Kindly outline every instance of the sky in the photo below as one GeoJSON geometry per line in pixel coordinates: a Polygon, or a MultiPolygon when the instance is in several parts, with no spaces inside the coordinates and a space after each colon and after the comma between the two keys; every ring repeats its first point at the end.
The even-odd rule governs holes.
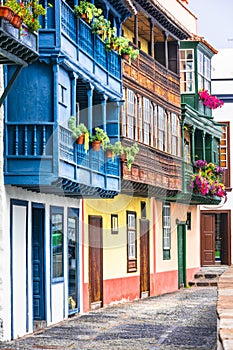
{"type": "Polygon", "coordinates": [[[204,37],[213,47],[217,49],[226,48],[233,48],[233,0],[189,0],[188,6],[194,14],[198,17],[198,25],[197,27],[198,35],[204,36],[204,37]]]}

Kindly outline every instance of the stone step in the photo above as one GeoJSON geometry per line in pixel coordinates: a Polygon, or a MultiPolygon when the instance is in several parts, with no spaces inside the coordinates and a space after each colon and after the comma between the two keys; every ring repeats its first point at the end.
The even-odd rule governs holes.
{"type": "Polygon", "coordinates": [[[209,278],[206,278],[202,279],[194,279],[187,284],[191,287],[200,287],[209,286],[216,287],[218,283],[219,278],[213,278],[207,279],[209,278]]]}
{"type": "Polygon", "coordinates": [[[195,279],[212,279],[217,278],[222,274],[220,273],[208,273],[198,272],[200,273],[196,273],[194,276],[195,279]]]}

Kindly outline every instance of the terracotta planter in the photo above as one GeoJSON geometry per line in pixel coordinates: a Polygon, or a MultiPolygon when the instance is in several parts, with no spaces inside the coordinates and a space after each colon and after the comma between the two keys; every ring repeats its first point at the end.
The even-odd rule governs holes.
{"type": "Polygon", "coordinates": [[[92,144],[92,149],[95,151],[100,151],[100,147],[101,143],[100,141],[93,141],[92,144]]]}
{"type": "Polygon", "coordinates": [[[113,156],[113,154],[112,150],[106,150],[106,157],[108,158],[112,158],[113,156]]]}
{"type": "Polygon", "coordinates": [[[84,134],[82,135],[76,139],[76,143],[79,144],[84,144],[85,135],[84,134]]]}
{"type": "Polygon", "coordinates": [[[80,16],[85,22],[90,23],[89,18],[88,18],[86,13],[84,13],[80,16]]]}
{"type": "Polygon", "coordinates": [[[23,21],[23,20],[18,14],[14,14],[14,15],[11,21],[10,22],[14,27],[20,29],[22,25],[23,21]]]}
{"type": "Polygon", "coordinates": [[[129,60],[129,55],[128,54],[124,54],[122,55],[125,60],[129,60]]]}
{"type": "Polygon", "coordinates": [[[14,15],[14,11],[10,8],[6,6],[0,6],[0,17],[2,17],[9,21],[11,21],[13,19],[14,15]]]}
{"type": "Polygon", "coordinates": [[[126,155],[124,152],[120,157],[121,161],[126,162],[126,155]]]}

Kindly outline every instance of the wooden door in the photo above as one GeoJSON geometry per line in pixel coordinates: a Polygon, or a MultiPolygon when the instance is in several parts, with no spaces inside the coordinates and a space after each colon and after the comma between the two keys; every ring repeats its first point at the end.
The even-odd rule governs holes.
{"type": "Polygon", "coordinates": [[[215,263],[215,214],[208,214],[202,213],[201,218],[201,264],[202,266],[207,265],[214,265],[215,263]]]}
{"type": "Polygon", "coordinates": [[[141,298],[143,295],[148,296],[150,295],[150,262],[149,241],[149,220],[143,219],[141,219],[140,222],[140,292],[141,298]]]}
{"type": "Polygon", "coordinates": [[[102,231],[102,217],[96,216],[89,216],[89,289],[90,307],[92,308],[99,307],[103,306],[103,264],[102,231]]]}
{"type": "Polygon", "coordinates": [[[44,208],[32,208],[32,253],[33,275],[33,316],[34,320],[45,320],[45,304],[44,297],[45,299],[44,292],[44,208]]]}
{"type": "Polygon", "coordinates": [[[228,252],[229,252],[228,232],[228,214],[226,213],[221,213],[220,216],[220,228],[221,246],[221,264],[226,265],[230,264],[229,261],[228,256],[229,256],[228,252]]]}
{"type": "Polygon", "coordinates": [[[185,287],[186,285],[186,228],[185,224],[178,224],[177,226],[177,230],[178,250],[178,288],[185,287]]]}

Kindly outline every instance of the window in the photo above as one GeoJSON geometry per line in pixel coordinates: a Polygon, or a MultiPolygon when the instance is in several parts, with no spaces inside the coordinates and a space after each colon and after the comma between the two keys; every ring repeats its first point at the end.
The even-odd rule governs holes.
{"type": "Polygon", "coordinates": [[[167,202],[163,204],[162,214],[163,226],[163,256],[164,260],[166,260],[170,259],[171,240],[171,233],[170,214],[170,203],[167,203],[167,202]]]}
{"type": "MultiPolygon", "coordinates": [[[[125,103],[123,103],[121,109],[121,131],[123,136],[126,136],[127,131],[126,124],[126,116],[125,103]]],[[[123,98],[125,101],[125,87],[123,90],[123,98]]]]}
{"type": "Polygon", "coordinates": [[[180,125],[178,116],[176,114],[172,113],[172,145],[171,154],[176,155],[174,156],[179,156],[180,154],[179,150],[180,150],[179,140],[180,138],[180,125]]]}
{"type": "Polygon", "coordinates": [[[143,142],[143,126],[142,111],[142,99],[143,98],[139,97],[138,106],[139,111],[138,109],[139,126],[139,141],[142,142],[143,142]]]}
{"type": "Polygon", "coordinates": [[[137,246],[136,248],[137,243],[137,239],[136,234],[137,236],[136,229],[136,213],[127,211],[127,259],[128,263],[127,270],[129,272],[135,272],[137,269],[137,246]]]}
{"type": "Polygon", "coordinates": [[[153,134],[154,138],[153,145],[156,149],[157,147],[157,131],[158,133],[157,126],[158,110],[158,109],[157,105],[154,105],[153,112],[153,134]]]}
{"type": "Polygon", "coordinates": [[[141,218],[144,219],[146,218],[146,202],[142,201],[141,204],[141,218]]]}
{"type": "Polygon", "coordinates": [[[164,151],[165,149],[165,123],[164,112],[163,108],[159,106],[158,109],[158,135],[157,146],[159,150],[164,151]]]}
{"type": "Polygon", "coordinates": [[[112,214],[111,217],[111,233],[114,234],[118,234],[118,215],[116,214],[112,214]]]}
{"type": "Polygon", "coordinates": [[[150,133],[151,115],[151,111],[150,100],[146,98],[143,99],[144,105],[143,113],[144,121],[144,143],[148,145],[150,144],[150,133]]]}
{"type": "Polygon", "coordinates": [[[133,91],[128,89],[127,92],[127,118],[128,134],[127,136],[132,139],[136,138],[135,137],[134,131],[135,123],[134,124],[135,116],[135,110],[134,97],[134,93],[133,91]]]}
{"type": "Polygon", "coordinates": [[[226,187],[230,187],[230,141],[230,124],[229,122],[225,122],[223,123],[227,125],[226,126],[222,126],[222,131],[223,131],[220,144],[220,164],[225,170],[225,172],[223,176],[223,181],[226,187]]]}
{"type": "Polygon", "coordinates": [[[51,207],[51,234],[52,256],[52,278],[54,279],[58,279],[63,278],[64,270],[63,272],[64,252],[64,243],[63,236],[64,232],[63,223],[63,208],[59,207],[51,207]]]}
{"type": "Polygon", "coordinates": [[[59,84],[59,89],[60,87],[59,92],[60,92],[59,97],[59,103],[65,105],[67,105],[66,98],[67,94],[67,90],[66,87],[62,86],[64,85],[59,84]]]}
{"type": "Polygon", "coordinates": [[[203,54],[203,53],[198,50],[197,53],[198,74],[198,90],[203,89],[211,91],[210,90],[211,72],[211,63],[210,59],[203,54]]]}
{"type": "Polygon", "coordinates": [[[194,53],[192,49],[185,50],[181,49],[183,50],[180,50],[180,66],[181,86],[181,91],[182,93],[189,92],[195,92],[195,82],[194,77],[195,79],[194,68],[194,53]]]}

